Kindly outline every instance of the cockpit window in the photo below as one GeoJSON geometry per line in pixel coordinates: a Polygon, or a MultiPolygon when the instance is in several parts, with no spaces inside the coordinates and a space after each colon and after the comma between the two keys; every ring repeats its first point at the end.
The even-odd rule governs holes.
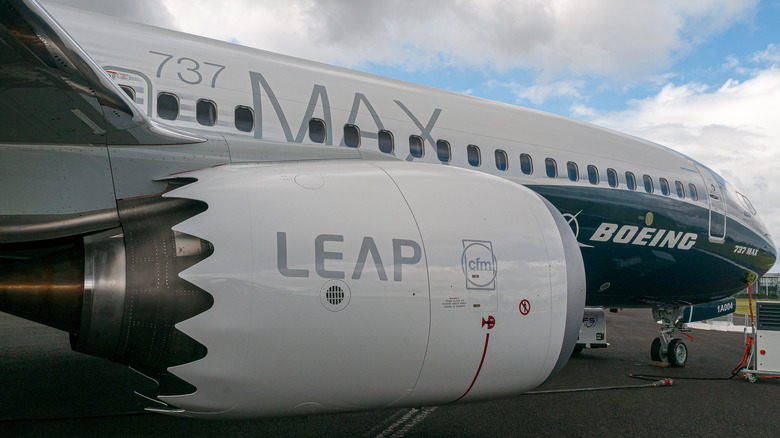
{"type": "Polygon", "coordinates": [[[757,212],[748,198],[744,195],[738,192],[736,192],[738,196],[738,197],[745,208],[750,211],[753,215],[757,214],[757,212]]]}

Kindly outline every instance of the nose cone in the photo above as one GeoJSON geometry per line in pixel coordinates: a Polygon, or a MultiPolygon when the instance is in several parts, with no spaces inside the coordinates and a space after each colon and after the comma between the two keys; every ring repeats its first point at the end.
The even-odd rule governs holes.
{"type": "MultiPolygon", "coordinates": [[[[768,228],[760,215],[756,213],[753,217],[753,222],[751,228],[755,236],[754,238],[759,251],[755,265],[759,268],[759,275],[762,275],[772,269],[777,260],[777,249],[773,237],[769,232],[768,228]]],[[[739,250],[735,248],[735,253],[739,250]]]]}
{"type": "Polygon", "coordinates": [[[754,235],[752,239],[747,239],[744,245],[748,247],[744,251],[739,242],[733,251],[738,254],[746,251],[746,254],[753,256],[753,263],[756,273],[761,276],[772,269],[777,261],[777,249],[773,239],[760,217],[757,214],[754,218],[754,226],[750,228],[754,235]],[[757,253],[753,254],[750,252],[755,250],[753,248],[757,249],[757,253]]]}
{"type": "Polygon", "coordinates": [[[767,254],[768,252],[767,261],[768,266],[767,269],[768,272],[774,266],[777,260],[777,250],[775,245],[771,236],[771,235],[766,234],[767,243],[767,254]]]}
{"type": "Polygon", "coordinates": [[[731,240],[732,245],[727,247],[725,255],[751,272],[762,275],[772,269],[777,260],[777,249],[774,241],[762,217],[744,192],[727,180],[713,173],[722,187],[726,202],[725,207],[730,225],[727,224],[726,234],[727,242],[731,240]]]}

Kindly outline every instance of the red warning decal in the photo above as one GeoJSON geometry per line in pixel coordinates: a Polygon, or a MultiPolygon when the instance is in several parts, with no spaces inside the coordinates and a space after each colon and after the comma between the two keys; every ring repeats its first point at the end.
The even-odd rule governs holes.
{"type": "Polygon", "coordinates": [[[520,313],[523,315],[527,315],[530,311],[531,307],[530,302],[526,299],[524,299],[520,302],[519,307],[520,313]]]}
{"type": "Polygon", "coordinates": [[[494,328],[495,324],[495,318],[491,315],[490,315],[486,318],[488,319],[482,318],[482,327],[484,327],[487,325],[488,330],[494,328]]]}

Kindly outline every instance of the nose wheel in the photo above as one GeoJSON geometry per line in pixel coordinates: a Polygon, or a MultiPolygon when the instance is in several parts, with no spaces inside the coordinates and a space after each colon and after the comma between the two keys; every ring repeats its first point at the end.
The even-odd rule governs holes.
{"type": "Polygon", "coordinates": [[[687,364],[688,352],[686,344],[680,339],[672,339],[665,345],[665,339],[659,336],[660,337],[654,339],[651,345],[651,360],[658,362],[667,362],[673,367],[683,367],[687,364]]]}
{"type": "Polygon", "coordinates": [[[682,340],[673,338],[671,335],[676,332],[684,332],[691,331],[680,321],[684,307],[676,306],[677,307],[663,309],[655,308],[653,310],[654,317],[663,321],[663,327],[659,332],[659,336],[652,341],[651,348],[651,360],[659,362],[667,362],[673,367],[683,367],[687,364],[688,354],[687,346],[682,340]]]}
{"type": "Polygon", "coordinates": [[[654,339],[651,345],[651,360],[658,362],[667,362],[668,353],[666,348],[663,344],[661,337],[654,339]]]}
{"type": "Polygon", "coordinates": [[[687,361],[688,355],[687,346],[682,340],[678,339],[673,339],[670,343],[668,349],[668,357],[670,365],[674,367],[684,367],[687,361]]]}

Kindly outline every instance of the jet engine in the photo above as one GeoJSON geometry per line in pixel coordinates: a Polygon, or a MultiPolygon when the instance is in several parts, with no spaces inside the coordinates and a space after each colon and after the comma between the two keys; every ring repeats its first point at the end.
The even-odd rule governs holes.
{"type": "MultiPolygon", "coordinates": [[[[2,276],[3,310],[70,331],[73,349],[123,363],[159,381],[158,412],[213,418],[242,418],[446,404],[509,396],[537,387],[564,365],[576,343],[585,301],[585,276],[580,251],[568,224],[553,206],[528,189],[503,179],[462,169],[392,161],[333,161],[225,165],[169,177],[172,189],[160,196],[118,201],[120,228],[83,238],[75,257],[61,274],[71,286],[60,300],[57,287],[47,289],[51,302],[67,301],[70,314],[56,318],[39,314],[17,291],[33,289],[35,278],[2,276]]],[[[33,272],[36,262],[32,259],[25,270],[33,272]]]]}

